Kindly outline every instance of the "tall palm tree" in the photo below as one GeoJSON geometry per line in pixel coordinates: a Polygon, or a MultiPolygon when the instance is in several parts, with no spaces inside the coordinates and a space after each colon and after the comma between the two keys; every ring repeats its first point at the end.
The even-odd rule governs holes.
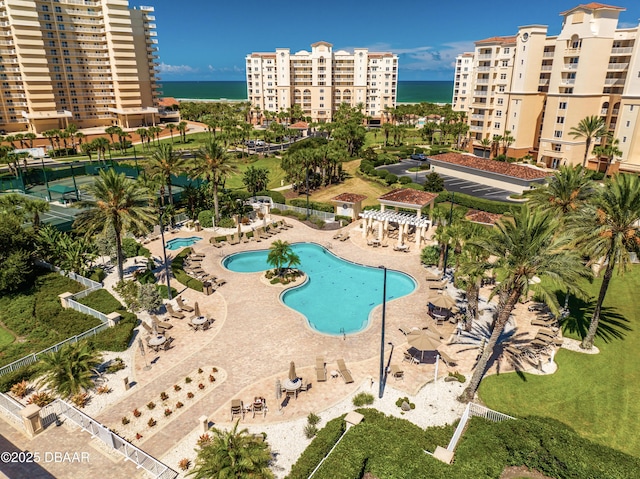
{"type": "Polygon", "coordinates": [[[570,223],[570,229],[577,236],[576,244],[590,259],[590,263],[600,262],[605,269],[602,282],[587,335],[583,339],[581,346],[586,349],[591,349],[597,330],[602,307],[616,265],[619,272],[625,272],[631,261],[629,252],[640,252],[640,179],[634,175],[617,174],[607,182],[604,188],[599,189],[594,199],[586,205],[570,223]]]}
{"type": "Polygon", "coordinates": [[[554,173],[550,181],[545,185],[536,185],[534,189],[525,192],[524,196],[529,199],[529,204],[533,207],[549,212],[553,215],[562,218],[570,214],[575,213],[595,194],[593,183],[589,176],[588,170],[579,165],[574,167],[568,166],[563,166],[554,173]]]}
{"type": "Polygon", "coordinates": [[[576,127],[572,127],[569,132],[569,136],[575,139],[579,139],[583,138],[585,141],[585,151],[582,166],[586,167],[588,155],[589,155],[592,142],[597,139],[606,136],[608,133],[605,122],[600,116],[590,116],[581,120],[576,127]]]}
{"type": "Polygon", "coordinates": [[[234,172],[237,171],[235,167],[229,163],[230,158],[227,151],[212,138],[209,138],[209,141],[196,152],[191,172],[193,176],[204,178],[212,184],[214,200],[214,214],[216,221],[219,220],[219,207],[218,188],[225,177],[234,172]]]}
{"type": "Polygon", "coordinates": [[[36,199],[33,200],[29,199],[25,199],[22,205],[26,212],[26,213],[30,215],[33,227],[36,231],[40,226],[40,214],[49,211],[50,207],[48,202],[44,200],[36,199]]]}
{"type": "Polygon", "coordinates": [[[569,288],[576,292],[581,292],[578,285],[581,278],[588,277],[589,271],[582,263],[578,252],[570,246],[568,236],[558,234],[558,221],[550,215],[531,210],[525,205],[518,214],[511,219],[498,222],[487,237],[471,241],[496,260],[493,266],[501,273],[502,281],[495,291],[503,300],[496,317],[490,337],[473,373],[470,383],[458,400],[465,402],[472,400],[488,367],[490,359],[508,320],[519,299],[531,288],[547,303],[554,313],[560,308],[554,291],[560,287],[569,288]],[[541,281],[532,281],[534,276],[538,277],[541,281]]]}
{"type": "Polygon", "coordinates": [[[36,134],[32,132],[27,132],[29,133],[25,133],[24,138],[28,141],[29,147],[29,148],[33,148],[33,142],[37,137],[37,135],[36,134]]]}
{"type": "Polygon", "coordinates": [[[188,160],[179,153],[173,149],[172,145],[168,144],[160,144],[153,153],[146,166],[147,172],[153,176],[158,176],[162,178],[167,188],[169,196],[169,203],[173,205],[172,186],[172,176],[178,176],[188,171],[188,160]]]}
{"type": "Polygon", "coordinates": [[[105,154],[110,144],[108,139],[104,137],[98,137],[91,141],[91,146],[92,144],[94,149],[98,152],[98,161],[106,161],[105,154]]]}
{"type": "Polygon", "coordinates": [[[100,363],[102,359],[100,354],[90,348],[86,341],[65,345],[57,351],[42,356],[40,366],[44,376],[40,379],[39,384],[49,387],[62,397],[66,398],[90,388],[94,385],[92,377],[95,373],[95,369],[100,363]]]}
{"type": "Polygon", "coordinates": [[[172,123],[167,123],[164,127],[170,131],[171,141],[172,145],[173,143],[173,133],[176,128],[176,124],[172,123]]]}
{"type": "Polygon", "coordinates": [[[246,429],[238,430],[238,420],[230,431],[226,431],[215,428],[211,429],[212,439],[202,444],[198,449],[196,463],[189,475],[197,479],[223,478],[270,479],[274,477],[268,466],[271,459],[271,455],[268,444],[264,440],[259,440],[246,429]]]}
{"type": "Polygon", "coordinates": [[[593,150],[598,160],[598,164],[597,171],[600,171],[601,159],[603,157],[607,158],[607,162],[605,170],[605,177],[608,173],[609,168],[613,161],[615,157],[620,157],[623,153],[619,147],[619,139],[613,139],[605,145],[601,145],[594,148],[593,150]]]}
{"type": "Polygon", "coordinates": [[[180,133],[182,137],[182,142],[186,144],[186,132],[188,128],[188,123],[185,121],[180,121],[176,127],[177,129],[180,133]]]}
{"type": "Polygon", "coordinates": [[[112,169],[100,171],[99,176],[94,183],[86,186],[86,191],[94,200],[81,201],[78,206],[86,209],[77,216],[75,223],[79,228],[84,228],[90,233],[100,230],[111,229],[115,234],[119,281],[123,281],[123,265],[122,236],[126,231],[130,231],[139,233],[146,230],[149,225],[153,223],[155,215],[154,209],[149,206],[150,196],[146,190],[139,188],[137,183],[127,178],[124,173],[118,174],[112,169]]]}
{"type": "Polygon", "coordinates": [[[480,142],[481,145],[484,150],[484,152],[483,157],[488,158],[490,157],[491,151],[492,140],[491,140],[487,138],[483,138],[480,142]]]}

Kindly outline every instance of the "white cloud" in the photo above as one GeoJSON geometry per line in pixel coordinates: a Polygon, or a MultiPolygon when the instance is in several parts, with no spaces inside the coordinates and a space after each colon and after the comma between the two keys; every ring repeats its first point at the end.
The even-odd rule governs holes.
{"type": "MultiPolygon", "coordinates": [[[[453,42],[437,45],[428,45],[405,48],[394,48],[391,44],[381,42],[363,46],[371,51],[389,51],[399,55],[399,68],[404,70],[425,71],[449,71],[454,67],[456,56],[464,52],[470,51],[474,51],[474,42],[470,41],[466,42],[453,42]]],[[[341,47],[336,49],[352,51],[354,47],[341,47]]]]}
{"type": "Polygon", "coordinates": [[[618,24],[618,28],[625,28],[623,29],[630,28],[634,28],[638,26],[638,23],[628,22],[619,22],[618,24]]]}
{"type": "Polygon", "coordinates": [[[164,63],[160,63],[159,68],[161,73],[174,74],[180,75],[183,74],[191,74],[196,73],[199,71],[198,69],[188,65],[171,65],[164,63]]]}

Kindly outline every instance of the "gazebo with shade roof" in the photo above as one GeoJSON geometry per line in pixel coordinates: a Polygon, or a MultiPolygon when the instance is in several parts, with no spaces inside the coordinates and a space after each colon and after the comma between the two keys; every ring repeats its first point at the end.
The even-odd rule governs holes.
{"type": "Polygon", "coordinates": [[[362,203],[367,197],[363,195],[350,193],[341,193],[330,200],[335,204],[335,215],[346,216],[352,217],[353,222],[357,220],[359,215],[362,210],[362,203]]]}
{"type": "Polygon", "coordinates": [[[437,195],[432,193],[407,188],[394,190],[378,198],[381,206],[380,211],[374,210],[364,210],[359,216],[363,219],[362,230],[364,239],[376,229],[378,230],[378,239],[382,240],[389,235],[389,224],[397,224],[398,234],[398,246],[402,246],[406,237],[408,237],[412,228],[415,233],[415,243],[419,249],[426,238],[426,234],[432,223],[428,218],[422,217],[421,210],[428,205],[432,209],[437,195]],[[416,210],[414,213],[399,210],[416,210]]]}

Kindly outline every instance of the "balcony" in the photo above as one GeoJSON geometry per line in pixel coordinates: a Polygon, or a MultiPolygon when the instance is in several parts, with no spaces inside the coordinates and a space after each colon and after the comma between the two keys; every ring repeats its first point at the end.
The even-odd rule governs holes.
{"type": "Polygon", "coordinates": [[[477,79],[476,82],[478,84],[489,84],[489,79],[477,79]]]}
{"type": "Polygon", "coordinates": [[[555,54],[555,51],[546,51],[544,52],[543,53],[543,57],[546,58],[553,58],[555,54]]]}
{"type": "Polygon", "coordinates": [[[604,108],[601,109],[601,114],[602,116],[606,116],[608,113],[608,109],[604,108]]]}
{"type": "Polygon", "coordinates": [[[578,66],[578,64],[576,63],[566,63],[568,64],[564,64],[564,69],[572,70],[576,70],[578,66]]]}
{"type": "Polygon", "coordinates": [[[479,54],[477,58],[481,60],[490,60],[492,58],[492,54],[479,54]]]}
{"type": "Polygon", "coordinates": [[[575,79],[573,78],[563,78],[562,80],[561,78],[561,83],[567,85],[574,85],[575,83],[575,79]]]}
{"type": "Polygon", "coordinates": [[[631,54],[633,51],[633,47],[614,47],[616,48],[612,48],[611,54],[631,54]]]}
{"type": "Polygon", "coordinates": [[[470,131],[482,132],[484,130],[484,126],[476,125],[470,125],[469,130],[470,128],[470,131]]]}
{"type": "Polygon", "coordinates": [[[618,85],[624,85],[624,79],[620,78],[605,78],[605,85],[609,86],[618,85]]]}
{"type": "Polygon", "coordinates": [[[484,121],[486,117],[486,114],[473,114],[469,117],[473,120],[477,120],[484,121]]]}
{"type": "Polygon", "coordinates": [[[609,69],[607,70],[623,70],[627,69],[628,65],[628,63],[609,63],[607,68],[609,69]]]}
{"type": "Polygon", "coordinates": [[[484,97],[488,96],[488,91],[482,90],[475,90],[473,93],[474,96],[479,96],[484,97]]]}
{"type": "Polygon", "coordinates": [[[613,109],[612,112],[612,116],[617,116],[619,113],[619,109],[613,109]]]}
{"type": "Polygon", "coordinates": [[[542,65],[541,67],[541,71],[551,71],[552,69],[552,65],[542,65]]]}
{"type": "Polygon", "coordinates": [[[476,68],[476,71],[481,72],[488,72],[492,69],[491,68],[490,66],[480,66],[476,68]]]}
{"type": "Polygon", "coordinates": [[[549,79],[539,79],[539,86],[541,86],[548,85],[549,83],[549,79]]]}

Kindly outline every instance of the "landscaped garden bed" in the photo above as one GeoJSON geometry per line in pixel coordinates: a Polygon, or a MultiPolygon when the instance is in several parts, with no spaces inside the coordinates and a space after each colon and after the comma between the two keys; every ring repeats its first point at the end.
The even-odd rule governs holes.
{"type": "Polygon", "coordinates": [[[210,366],[199,368],[186,375],[179,381],[156,397],[149,397],[147,402],[139,405],[134,409],[125,412],[118,423],[107,425],[121,436],[134,443],[141,442],[147,439],[194,404],[226,379],[226,372],[210,366]]]}

